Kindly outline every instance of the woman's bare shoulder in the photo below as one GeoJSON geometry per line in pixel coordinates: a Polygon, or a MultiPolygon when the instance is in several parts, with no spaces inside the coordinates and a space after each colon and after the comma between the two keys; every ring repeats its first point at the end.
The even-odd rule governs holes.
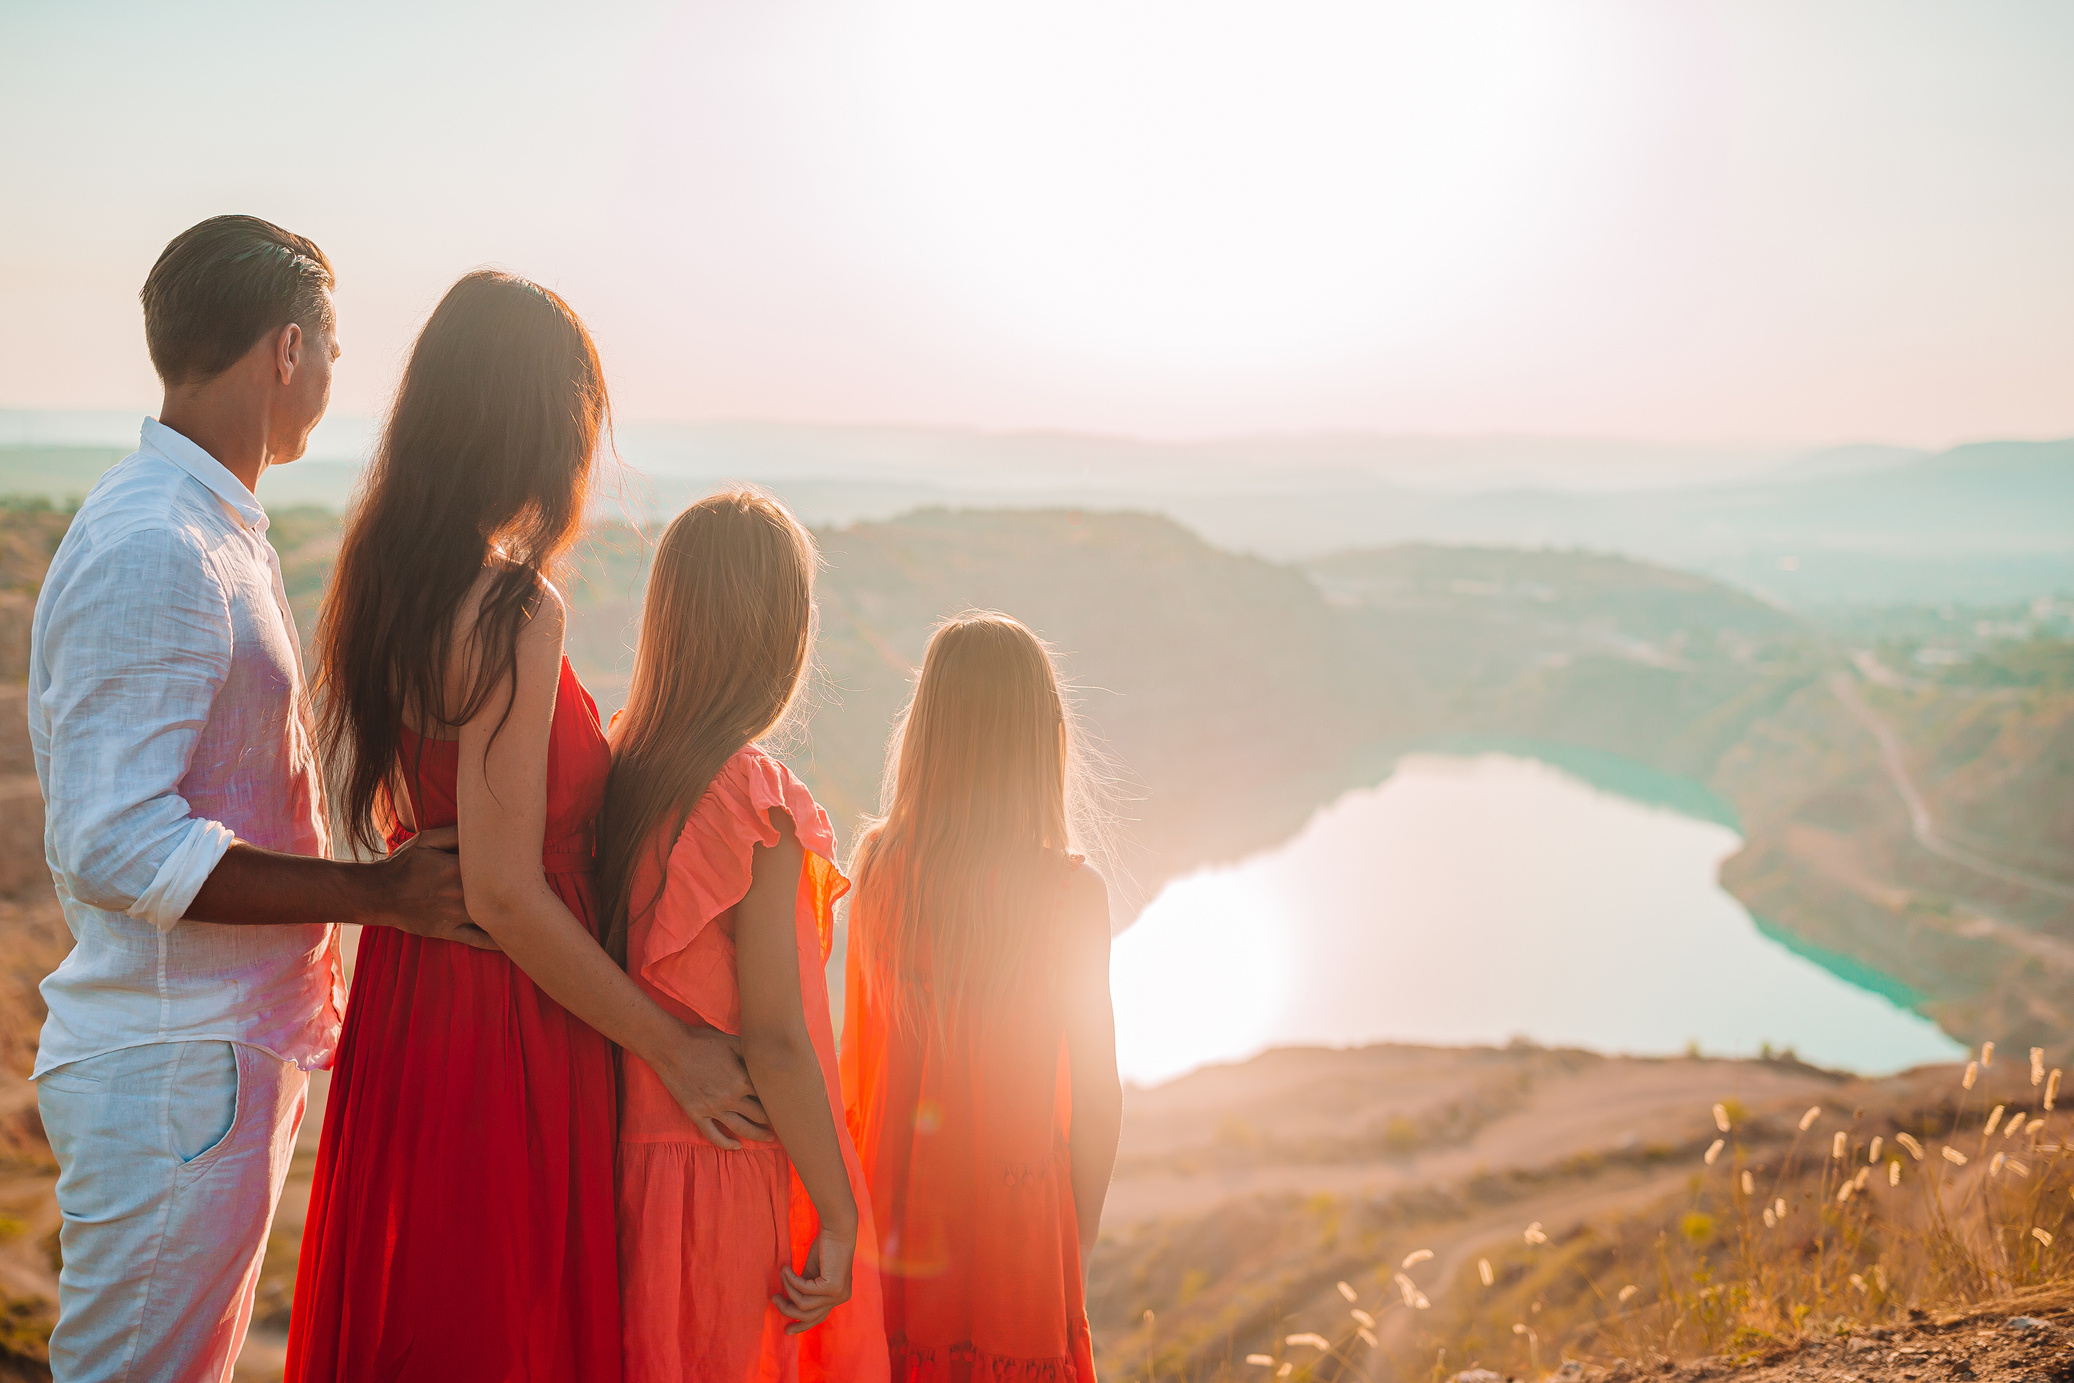
{"type": "MultiPolygon", "coordinates": [[[[518,630],[518,644],[521,657],[525,657],[529,644],[550,643],[558,654],[566,630],[567,601],[554,583],[536,573],[530,611],[518,630]]],[[[469,647],[483,607],[501,577],[513,570],[511,565],[494,560],[483,567],[456,612],[453,633],[457,647],[469,647]]]]}

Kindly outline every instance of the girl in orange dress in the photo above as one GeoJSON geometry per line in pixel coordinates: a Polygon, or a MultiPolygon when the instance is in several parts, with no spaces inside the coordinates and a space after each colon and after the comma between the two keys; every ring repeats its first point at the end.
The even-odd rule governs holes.
{"type": "Polygon", "coordinates": [[[895,744],[883,817],[866,831],[853,861],[843,1057],[845,1103],[877,1225],[892,1375],[902,1383],[1095,1382],[1084,1280],[1116,1152],[1121,1106],[1108,978],[1110,932],[1105,884],[1076,852],[1075,819],[1086,819],[1074,730],[1049,651],[1025,626],[1001,614],[966,614],[937,630],[895,744]]]}
{"type": "Polygon", "coordinates": [[[599,828],[599,883],[608,946],[645,993],[683,1021],[739,1035],[743,1058],[777,1141],[739,1142],[714,1121],[689,1119],[645,1061],[625,1053],[617,1162],[617,1216],[626,1383],[879,1383],[889,1376],[877,1279],[871,1265],[872,1224],[856,1152],[844,1127],[826,981],[834,902],[846,891],[828,820],[802,783],[754,744],[782,721],[796,696],[811,649],[813,541],[779,503],[751,490],[701,500],[675,520],[657,548],[628,705],[611,730],[613,761],[599,828]]]}

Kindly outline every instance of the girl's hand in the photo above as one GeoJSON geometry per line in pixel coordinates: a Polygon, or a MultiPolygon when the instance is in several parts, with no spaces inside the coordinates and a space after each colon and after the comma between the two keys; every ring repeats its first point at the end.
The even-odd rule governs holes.
{"type": "Polygon", "coordinates": [[[855,1235],[844,1236],[824,1227],[817,1235],[807,1255],[804,1276],[794,1273],[788,1265],[780,1269],[786,1295],[770,1299],[781,1313],[796,1322],[787,1328],[787,1334],[800,1335],[821,1323],[834,1308],[850,1298],[855,1235]]]}

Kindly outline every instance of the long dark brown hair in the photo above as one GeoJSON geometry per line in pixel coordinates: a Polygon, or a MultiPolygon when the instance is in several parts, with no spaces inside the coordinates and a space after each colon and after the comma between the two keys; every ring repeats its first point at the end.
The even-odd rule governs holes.
{"type": "Polygon", "coordinates": [[[978,1012],[1019,982],[1039,930],[1053,913],[1069,852],[1099,851],[1101,820],[1097,760],[1079,729],[1051,650],[1031,629],[1006,614],[974,610],[945,621],[930,640],[912,700],[899,720],[882,787],[882,815],[866,827],[851,862],[850,944],[856,946],[868,989],[900,1027],[942,1030],[962,1013],[978,1012]]]}
{"type": "Polygon", "coordinates": [[[517,637],[542,595],[543,581],[578,533],[609,405],[596,347],[578,316],[556,294],[511,274],[479,270],[460,279],[438,304],[414,345],[375,456],[352,514],[318,624],[316,650],[320,745],[343,777],[338,801],[354,843],[374,849],[388,826],[405,725],[427,734],[468,723],[515,674],[517,637]],[[489,577],[470,631],[472,681],[456,705],[447,696],[456,616],[486,569],[489,577]]]}
{"type": "Polygon", "coordinates": [[[813,580],[819,556],[811,537],[782,504],[758,490],[742,488],[707,497],[674,519],[658,546],[647,589],[638,649],[627,705],[612,727],[612,767],[598,827],[597,878],[607,951],[624,966],[630,920],[655,900],[634,898],[635,877],[648,851],[666,852],[686,819],[731,755],[778,727],[797,697],[810,659],[814,623],[813,580]]]}

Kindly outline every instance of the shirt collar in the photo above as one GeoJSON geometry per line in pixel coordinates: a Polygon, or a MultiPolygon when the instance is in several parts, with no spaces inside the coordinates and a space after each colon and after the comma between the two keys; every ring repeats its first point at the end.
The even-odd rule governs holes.
{"type": "Polygon", "coordinates": [[[270,520],[256,496],[231,472],[200,446],[180,433],[148,416],[142,423],[141,447],[171,461],[207,488],[232,511],[243,524],[262,535],[267,531],[270,520]]]}

